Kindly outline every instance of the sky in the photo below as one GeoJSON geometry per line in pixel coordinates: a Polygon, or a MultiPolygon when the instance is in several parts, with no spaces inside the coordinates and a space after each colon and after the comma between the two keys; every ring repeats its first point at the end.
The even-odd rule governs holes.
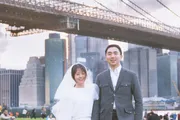
{"type": "MultiPolygon", "coordinates": [[[[26,67],[27,62],[29,59],[29,57],[36,56],[41,57],[39,56],[44,56],[44,51],[45,39],[47,39],[50,32],[46,32],[37,34],[23,36],[15,37],[11,37],[10,38],[9,33],[7,33],[4,28],[7,27],[1,24],[0,25],[0,67],[10,69],[25,69],[26,67]]],[[[147,11],[149,12],[158,19],[167,24],[177,26],[175,27],[180,27],[180,18],[177,17],[170,12],[161,5],[155,0],[131,0],[147,11]]],[[[98,1],[114,11],[120,12],[126,14],[138,16],[138,17],[142,17],[137,13],[132,10],[127,6],[124,4],[119,0],[106,0],[106,2],[103,0],[96,0],[98,1]]],[[[177,9],[179,9],[180,1],[178,0],[160,0],[166,5],[179,15],[180,15],[180,10],[177,9]]],[[[85,0],[70,0],[72,1],[89,5],[101,7],[94,0],[90,0],[83,2],[85,0]]],[[[112,41],[109,43],[116,43],[120,45],[124,51],[128,50],[127,49],[127,43],[119,42],[116,41],[112,42],[112,41]]],[[[61,34],[62,38],[66,38],[66,34],[61,34]]],[[[123,1],[127,2],[127,0],[123,1]]]]}

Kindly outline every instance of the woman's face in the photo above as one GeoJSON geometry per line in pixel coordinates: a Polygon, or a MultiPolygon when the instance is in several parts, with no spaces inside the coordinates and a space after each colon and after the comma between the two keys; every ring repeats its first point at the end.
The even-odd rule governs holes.
{"type": "Polygon", "coordinates": [[[82,84],[83,86],[86,78],[86,73],[82,70],[79,68],[78,68],[74,76],[76,84],[76,85],[80,85],[81,86],[82,84]]]}

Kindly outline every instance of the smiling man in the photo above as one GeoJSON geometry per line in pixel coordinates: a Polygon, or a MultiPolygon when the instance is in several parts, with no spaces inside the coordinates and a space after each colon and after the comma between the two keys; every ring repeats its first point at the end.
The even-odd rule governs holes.
{"type": "Polygon", "coordinates": [[[93,120],[142,120],[142,115],[143,109],[142,98],[139,81],[135,73],[129,71],[121,67],[120,60],[121,62],[122,56],[122,52],[121,48],[117,45],[116,44],[112,44],[107,47],[105,51],[106,61],[108,62],[109,68],[109,69],[101,73],[97,76],[96,82],[100,89],[99,96],[99,100],[94,103],[93,114],[93,120]],[[133,108],[133,98],[135,102],[135,106],[133,108]]]}

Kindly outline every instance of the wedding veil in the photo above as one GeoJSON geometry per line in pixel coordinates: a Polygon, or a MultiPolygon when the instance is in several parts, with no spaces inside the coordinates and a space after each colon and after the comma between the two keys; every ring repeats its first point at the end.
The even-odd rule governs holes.
{"type": "MultiPolygon", "coordinates": [[[[59,100],[63,98],[67,98],[70,94],[71,96],[71,91],[73,88],[75,84],[75,82],[71,75],[71,70],[74,65],[79,64],[81,63],[77,63],[68,68],[67,72],[66,73],[63,78],[63,79],[60,84],[55,94],[54,100],[55,99],[56,100],[59,100]]],[[[86,69],[86,70],[87,74],[85,82],[85,86],[88,84],[92,84],[93,82],[92,74],[90,70],[87,70],[87,68],[83,65],[86,69]]]]}

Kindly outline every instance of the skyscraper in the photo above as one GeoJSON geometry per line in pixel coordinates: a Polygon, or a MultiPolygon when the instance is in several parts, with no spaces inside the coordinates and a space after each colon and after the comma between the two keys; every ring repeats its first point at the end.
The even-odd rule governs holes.
{"type": "Polygon", "coordinates": [[[178,73],[177,84],[178,89],[180,92],[180,58],[178,58],[177,63],[177,67],[178,71],[176,72],[178,72],[177,75],[178,73]]]}
{"type": "Polygon", "coordinates": [[[68,63],[67,67],[68,67],[75,63],[76,61],[76,52],[75,48],[76,50],[75,43],[75,35],[71,34],[69,34],[68,37],[68,51],[67,49],[68,53],[68,63]]]}
{"type": "Polygon", "coordinates": [[[76,58],[81,57],[80,55],[81,53],[92,52],[98,52],[100,56],[100,58],[104,58],[105,56],[105,49],[108,45],[108,40],[99,38],[85,36],[81,36],[79,35],[75,37],[76,54],[76,58]]]}
{"type": "Polygon", "coordinates": [[[44,69],[44,65],[43,67],[38,58],[39,57],[30,57],[29,61],[28,61],[26,69],[25,68],[24,74],[21,81],[19,88],[19,105],[21,106],[25,106],[27,105],[37,107],[35,106],[40,106],[44,105],[45,101],[45,86],[44,69]]]}
{"type": "Polygon", "coordinates": [[[151,97],[157,95],[158,95],[157,86],[157,59],[156,50],[150,48],[144,47],[137,47],[139,48],[134,48],[130,49],[124,53],[124,59],[123,66],[128,69],[136,73],[137,74],[140,81],[142,92],[143,97],[151,97]]]}
{"type": "Polygon", "coordinates": [[[53,34],[49,34],[49,39],[46,39],[45,44],[45,86],[46,100],[46,104],[49,104],[53,102],[55,93],[63,77],[64,73],[64,67],[66,58],[65,55],[65,41],[66,40],[60,39],[60,35],[55,33],[51,33],[53,34]]]}
{"type": "Polygon", "coordinates": [[[174,82],[175,82],[177,86],[178,83],[177,78],[178,77],[177,70],[178,70],[177,67],[177,59],[178,61],[177,57],[179,56],[175,55],[163,54],[164,55],[159,55],[157,60],[158,66],[157,64],[158,76],[158,93],[160,97],[167,96],[177,96],[177,93],[175,87],[173,83],[174,82]]]}
{"type": "Polygon", "coordinates": [[[19,85],[21,81],[22,76],[24,71],[22,70],[11,70],[1,69],[0,72],[0,101],[1,105],[3,103],[8,106],[14,107],[18,107],[19,105],[19,85]]]}
{"type": "Polygon", "coordinates": [[[147,47],[140,45],[128,43],[128,49],[139,48],[143,48],[141,47],[146,48],[147,48],[147,47]]]}
{"type": "Polygon", "coordinates": [[[76,54],[76,59],[79,58],[85,58],[86,60],[86,62],[85,63],[87,68],[88,68],[92,71],[94,80],[95,82],[95,77],[101,72],[105,69],[107,68],[107,64],[105,64],[105,48],[106,48],[108,44],[108,40],[98,38],[83,36],[81,36],[79,35],[75,37],[76,54]]]}

